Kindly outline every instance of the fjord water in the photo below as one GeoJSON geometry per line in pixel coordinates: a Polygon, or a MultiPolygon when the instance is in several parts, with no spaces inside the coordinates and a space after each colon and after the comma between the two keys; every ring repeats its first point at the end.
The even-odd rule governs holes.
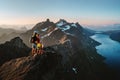
{"type": "Polygon", "coordinates": [[[93,39],[101,43],[101,45],[97,46],[96,45],[97,52],[106,58],[105,61],[106,64],[112,68],[118,70],[116,71],[120,71],[120,43],[116,41],[110,39],[109,35],[104,34],[100,33],[101,34],[96,34],[90,37],[93,39]]]}

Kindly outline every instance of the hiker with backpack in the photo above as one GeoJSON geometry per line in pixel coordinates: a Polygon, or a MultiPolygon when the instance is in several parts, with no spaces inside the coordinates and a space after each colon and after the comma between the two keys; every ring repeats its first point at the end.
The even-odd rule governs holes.
{"type": "Polygon", "coordinates": [[[41,42],[40,41],[40,35],[38,34],[36,35],[37,39],[37,52],[38,54],[42,54],[43,52],[43,46],[41,42]]]}
{"type": "Polygon", "coordinates": [[[37,47],[36,42],[37,38],[36,37],[37,33],[38,32],[34,31],[30,40],[30,42],[32,45],[32,54],[33,56],[36,52],[36,45],[37,47]]]}
{"type": "Polygon", "coordinates": [[[41,54],[42,53],[42,49],[43,47],[40,41],[40,37],[38,32],[36,31],[34,31],[32,36],[30,40],[30,41],[32,44],[32,55],[37,54],[41,54]]]}

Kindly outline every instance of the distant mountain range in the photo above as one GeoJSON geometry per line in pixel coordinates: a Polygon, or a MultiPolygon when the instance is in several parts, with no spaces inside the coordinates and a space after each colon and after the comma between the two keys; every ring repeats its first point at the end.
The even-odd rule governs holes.
{"type": "Polygon", "coordinates": [[[99,31],[105,31],[116,30],[120,30],[120,24],[113,24],[109,25],[87,25],[83,27],[86,27],[92,30],[99,31]]]}
{"type": "Polygon", "coordinates": [[[109,37],[113,40],[120,42],[120,30],[112,30],[108,31],[102,32],[111,36],[109,37]]]}
{"type": "Polygon", "coordinates": [[[11,32],[15,32],[15,30],[14,29],[10,29],[0,28],[0,36],[2,36],[4,34],[10,34],[11,32]]]}
{"type": "Polygon", "coordinates": [[[9,41],[13,38],[18,36],[22,33],[26,31],[24,30],[17,30],[10,28],[0,28],[0,45],[2,43],[6,43],[4,42],[9,41]]]}
{"type": "Polygon", "coordinates": [[[26,31],[30,29],[35,25],[33,24],[28,24],[24,25],[0,25],[0,28],[8,29],[12,29],[20,31],[26,31]]]}
{"type": "Polygon", "coordinates": [[[120,42],[120,30],[119,32],[113,33],[110,35],[110,38],[119,42],[120,42]]]}

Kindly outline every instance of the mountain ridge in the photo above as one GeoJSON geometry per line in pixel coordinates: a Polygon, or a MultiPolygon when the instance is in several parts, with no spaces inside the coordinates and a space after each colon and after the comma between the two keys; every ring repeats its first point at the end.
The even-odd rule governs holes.
{"type": "Polygon", "coordinates": [[[22,33],[20,36],[22,40],[23,38],[24,43],[28,46],[30,47],[31,46],[29,42],[28,42],[30,37],[31,37],[32,34],[35,30],[39,32],[42,39],[41,41],[42,41],[45,46],[49,46],[54,45],[58,43],[60,39],[60,34],[62,39],[65,35],[67,35],[73,36],[74,35],[78,37],[80,35],[85,36],[83,35],[88,36],[86,35],[91,34],[92,36],[91,31],[89,34],[89,31],[85,30],[82,26],[77,23],[71,23],[68,22],[63,19],[61,19],[56,23],[51,22],[48,18],[46,21],[38,23],[30,30],[26,31],[28,32],[22,33]],[[63,30],[66,25],[69,25],[70,29],[69,27],[68,30],[63,30]],[[53,43],[51,42],[55,42],[55,41],[57,42],[53,44],[49,44],[45,45],[45,43],[49,42],[53,43]],[[60,23],[63,22],[66,24],[64,25],[58,26],[58,23],[60,23]],[[54,31],[54,36],[57,36],[55,37],[51,37],[51,35],[54,31]],[[74,24],[74,26],[72,25],[74,24]],[[59,36],[59,40],[58,38],[59,36]],[[51,38],[48,38],[49,37],[51,38]],[[48,41],[45,41],[46,40],[48,41]]]}
{"type": "MultiPolygon", "coordinates": [[[[20,56],[7,60],[7,62],[4,62],[2,66],[0,68],[0,79],[3,80],[75,80],[73,79],[80,80],[78,79],[85,80],[111,80],[115,80],[114,71],[111,70],[104,62],[104,57],[98,54],[95,48],[96,45],[100,45],[101,44],[97,42],[90,38],[86,33],[84,29],[81,25],[73,26],[71,26],[71,23],[67,23],[67,21],[64,21],[64,23],[66,22],[67,24],[63,25],[62,26],[62,27],[55,25],[58,23],[53,23],[48,18],[45,22],[41,22],[35,25],[32,29],[27,31],[27,32],[21,34],[20,37],[15,38],[10,41],[12,42],[7,42],[4,44],[2,44],[3,49],[2,47],[0,50],[6,50],[7,48],[11,49],[7,52],[8,54],[11,52],[15,54],[18,53],[17,55],[19,55],[22,48],[24,55],[20,56]],[[30,56],[29,55],[31,48],[27,47],[27,46],[31,46],[29,42],[28,43],[29,38],[32,34],[34,30],[38,30],[42,38],[41,40],[42,42],[45,46],[43,50],[44,50],[44,53],[42,55],[30,56]],[[11,46],[15,47],[12,49],[20,48],[16,50],[18,51],[10,51],[11,50],[12,50],[10,46],[11,46]],[[6,43],[11,43],[8,45],[6,45],[6,43]],[[73,27],[72,28],[68,28],[68,26],[69,24],[69,27],[73,27]],[[61,28],[67,28],[67,29],[68,30],[64,29],[61,28]]],[[[4,55],[7,56],[9,56],[8,55],[4,55]]]]}
{"type": "Polygon", "coordinates": [[[23,42],[19,37],[16,37],[10,41],[5,42],[7,43],[1,44],[0,45],[0,65],[1,65],[7,61],[8,61],[15,58],[26,56],[28,56],[30,51],[30,48],[26,46],[23,42]]]}

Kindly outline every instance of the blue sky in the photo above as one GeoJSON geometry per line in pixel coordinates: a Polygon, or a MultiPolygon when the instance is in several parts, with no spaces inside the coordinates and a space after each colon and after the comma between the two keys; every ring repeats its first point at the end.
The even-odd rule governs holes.
{"type": "Polygon", "coordinates": [[[46,18],[50,18],[53,21],[58,21],[60,18],[65,19],[71,22],[78,22],[81,24],[93,25],[108,24],[113,24],[120,23],[120,0],[0,0],[0,24],[35,24],[46,19],[46,18]]]}

